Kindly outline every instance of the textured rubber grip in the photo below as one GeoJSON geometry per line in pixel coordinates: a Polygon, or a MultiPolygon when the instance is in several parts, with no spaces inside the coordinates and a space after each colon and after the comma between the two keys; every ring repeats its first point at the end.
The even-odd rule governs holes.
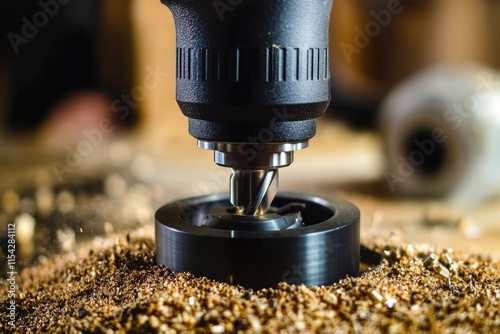
{"type": "Polygon", "coordinates": [[[313,48],[303,49],[291,47],[268,47],[257,49],[244,48],[224,49],[194,48],[177,48],[176,63],[176,76],[178,80],[221,82],[244,83],[299,81],[329,80],[330,76],[328,65],[328,48],[313,48]]]}

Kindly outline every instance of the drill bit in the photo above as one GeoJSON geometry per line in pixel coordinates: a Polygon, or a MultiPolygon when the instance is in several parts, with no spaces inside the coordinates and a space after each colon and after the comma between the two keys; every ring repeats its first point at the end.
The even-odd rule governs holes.
{"type": "Polygon", "coordinates": [[[269,208],[277,192],[278,186],[278,168],[284,167],[290,165],[293,161],[294,151],[308,147],[308,141],[296,142],[272,143],[259,144],[255,143],[242,143],[214,142],[198,140],[198,146],[205,149],[214,150],[214,161],[219,165],[231,168],[232,174],[230,178],[230,200],[235,209],[235,214],[257,216],[265,214],[269,208]],[[248,152],[259,152],[249,159],[248,152]]]}
{"type": "Polygon", "coordinates": [[[258,216],[264,214],[269,208],[277,192],[278,184],[278,169],[259,169],[255,170],[245,169],[238,169],[232,168],[232,174],[230,180],[230,198],[231,202],[235,208],[237,214],[258,216]]]}

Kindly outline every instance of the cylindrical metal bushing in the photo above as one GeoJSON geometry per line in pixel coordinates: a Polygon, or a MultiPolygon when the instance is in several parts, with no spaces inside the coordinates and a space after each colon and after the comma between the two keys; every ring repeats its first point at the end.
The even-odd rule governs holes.
{"type": "Polygon", "coordinates": [[[224,194],[211,195],[185,199],[167,204],[157,211],[155,228],[157,262],[166,266],[176,272],[188,272],[220,281],[256,289],[272,287],[283,281],[291,284],[322,285],[332,284],[348,276],[357,276],[359,272],[360,256],[360,212],[355,206],[346,201],[338,199],[326,199],[316,196],[288,193],[279,193],[273,202],[273,207],[282,208],[266,216],[236,216],[229,213],[227,208],[231,206],[228,195],[224,194]],[[300,211],[290,213],[280,212],[292,207],[301,207],[300,211]]]}

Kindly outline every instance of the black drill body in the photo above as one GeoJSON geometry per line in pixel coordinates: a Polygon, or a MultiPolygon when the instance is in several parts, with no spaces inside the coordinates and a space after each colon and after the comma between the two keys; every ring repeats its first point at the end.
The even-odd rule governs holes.
{"type": "Polygon", "coordinates": [[[198,0],[162,0],[170,9],[174,16],[177,38],[177,101],[182,111],[189,119],[189,133],[198,139],[221,142],[248,142],[250,138],[259,138],[259,131],[264,128],[272,130],[274,135],[265,137],[267,142],[291,142],[308,140],[315,135],[315,119],[323,114],[330,100],[328,52],[328,29],[332,0],[218,0],[214,1],[198,0]]]}

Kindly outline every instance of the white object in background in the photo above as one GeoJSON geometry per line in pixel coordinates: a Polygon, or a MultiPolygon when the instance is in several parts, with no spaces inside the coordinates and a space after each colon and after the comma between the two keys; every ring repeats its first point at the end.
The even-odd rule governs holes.
{"type": "Polygon", "coordinates": [[[411,78],[389,94],[382,106],[380,121],[383,140],[387,158],[387,168],[384,175],[391,190],[396,193],[416,196],[447,196],[453,203],[474,203],[500,193],[500,75],[494,70],[478,66],[461,67],[437,66],[421,73],[411,78]]]}

